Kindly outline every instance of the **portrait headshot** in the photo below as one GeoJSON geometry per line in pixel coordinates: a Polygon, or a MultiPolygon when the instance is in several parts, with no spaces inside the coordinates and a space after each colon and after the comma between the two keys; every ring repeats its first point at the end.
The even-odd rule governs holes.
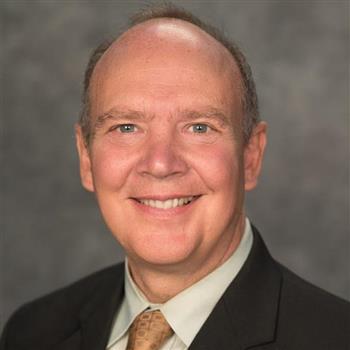
{"type": "Polygon", "coordinates": [[[3,1],[0,5],[3,32],[2,79],[2,205],[0,323],[0,350],[350,350],[349,122],[349,1],[182,1],[74,1],[3,1]]]}

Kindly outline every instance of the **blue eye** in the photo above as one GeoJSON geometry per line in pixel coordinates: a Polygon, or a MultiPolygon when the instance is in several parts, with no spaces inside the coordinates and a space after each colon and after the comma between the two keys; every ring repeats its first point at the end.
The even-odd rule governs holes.
{"type": "Polygon", "coordinates": [[[204,124],[195,124],[191,126],[193,127],[192,128],[193,132],[198,133],[206,133],[208,130],[208,125],[204,124]]]}
{"type": "Polygon", "coordinates": [[[118,128],[121,133],[131,133],[135,131],[135,125],[131,124],[121,124],[123,125],[119,125],[118,128]]]}

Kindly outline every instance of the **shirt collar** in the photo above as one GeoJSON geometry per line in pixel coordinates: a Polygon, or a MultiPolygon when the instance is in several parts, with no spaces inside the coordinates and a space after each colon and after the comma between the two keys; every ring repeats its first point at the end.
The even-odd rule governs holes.
{"type": "Polygon", "coordinates": [[[117,317],[116,317],[108,343],[107,348],[111,346],[121,338],[127,331],[136,317],[142,312],[146,309],[150,307],[150,304],[139,289],[135,284],[132,279],[129,271],[127,257],[125,259],[125,275],[124,282],[125,296],[117,313],[117,317]]]}
{"type": "Polygon", "coordinates": [[[120,339],[127,331],[134,319],[143,311],[147,309],[159,309],[162,313],[176,334],[181,340],[188,347],[208,317],[218,301],[240,270],[247,258],[252,246],[253,236],[250,221],[246,219],[244,233],[238,247],[228,260],[208,275],[163,304],[153,304],[149,302],[133,281],[130,275],[126,258],[125,265],[125,297],[117,314],[117,317],[112,329],[111,335],[108,343],[108,347],[120,339]]]}

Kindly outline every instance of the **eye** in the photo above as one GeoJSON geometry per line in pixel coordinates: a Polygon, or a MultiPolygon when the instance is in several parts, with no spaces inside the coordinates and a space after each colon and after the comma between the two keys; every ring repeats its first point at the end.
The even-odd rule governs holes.
{"type": "Polygon", "coordinates": [[[209,129],[209,126],[205,124],[198,123],[193,125],[192,124],[191,128],[194,133],[207,133],[209,129]]]}
{"type": "Polygon", "coordinates": [[[136,126],[132,124],[122,124],[113,128],[112,130],[116,130],[122,133],[132,133],[136,131],[136,126]]]}

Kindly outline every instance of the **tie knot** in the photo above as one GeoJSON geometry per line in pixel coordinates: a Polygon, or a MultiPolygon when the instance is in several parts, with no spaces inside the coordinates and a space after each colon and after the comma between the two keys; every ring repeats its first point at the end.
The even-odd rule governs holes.
{"type": "Polygon", "coordinates": [[[165,341],[167,339],[173,334],[173,331],[168,323],[160,311],[156,310],[157,311],[144,312],[137,316],[130,328],[129,333],[129,338],[127,348],[126,350],[158,350],[165,341]]]}

